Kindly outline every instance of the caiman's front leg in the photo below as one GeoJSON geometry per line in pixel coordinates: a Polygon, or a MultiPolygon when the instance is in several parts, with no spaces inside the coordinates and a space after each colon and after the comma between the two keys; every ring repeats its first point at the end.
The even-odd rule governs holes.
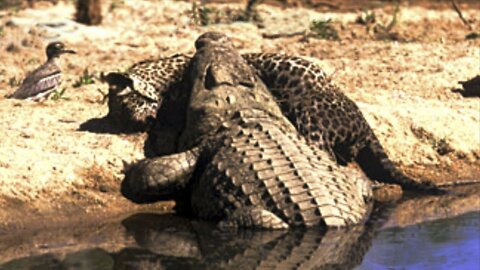
{"type": "Polygon", "coordinates": [[[122,193],[128,198],[136,202],[146,202],[153,198],[166,197],[173,196],[186,187],[195,168],[196,163],[200,152],[195,148],[191,150],[166,156],[148,159],[144,159],[126,169],[125,178],[122,184],[122,193]]]}

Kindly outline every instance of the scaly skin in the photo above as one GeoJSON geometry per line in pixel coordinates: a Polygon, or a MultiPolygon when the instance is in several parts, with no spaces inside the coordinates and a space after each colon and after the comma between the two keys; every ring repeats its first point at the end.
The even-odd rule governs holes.
{"type": "MultiPolygon", "coordinates": [[[[193,151],[198,157],[189,185],[193,213],[202,218],[219,222],[222,227],[254,227],[272,229],[286,228],[290,226],[308,226],[323,225],[334,227],[358,224],[365,220],[370,210],[371,192],[368,180],[354,170],[339,167],[325,151],[309,146],[287,119],[283,115],[274,98],[244,60],[232,47],[227,37],[218,33],[205,33],[196,42],[197,52],[192,60],[187,75],[192,89],[187,108],[185,129],[179,140],[178,151],[193,151]]],[[[159,183],[170,185],[165,173],[155,173],[163,169],[153,162],[147,161],[134,166],[127,172],[125,181],[132,187],[137,185],[137,179],[147,179],[136,193],[158,189],[159,183]]],[[[184,177],[168,172],[176,178],[187,179],[191,173],[186,173],[184,177]]],[[[172,159],[170,155],[155,160],[172,159]]],[[[182,167],[181,171],[191,172],[182,167]]]]}
{"type": "MultiPolygon", "coordinates": [[[[221,219],[225,216],[234,216],[241,220],[246,219],[244,209],[249,208],[272,213],[290,225],[297,226],[311,226],[321,224],[329,226],[341,226],[360,223],[365,216],[368,208],[363,197],[368,194],[367,180],[352,171],[347,171],[338,167],[325,152],[309,147],[288,124],[261,111],[246,110],[239,113],[223,125],[228,127],[209,138],[207,153],[214,153],[213,159],[209,159],[203,174],[192,186],[192,207],[199,216],[208,219],[221,219]]],[[[226,221],[224,225],[236,226],[237,219],[233,219],[232,223],[226,221]]],[[[272,224],[273,228],[284,224],[272,224]]]]}
{"type": "MultiPolygon", "coordinates": [[[[443,193],[430,182],[418,182],[408,177],[391,162],[381,144],[356,104],[345,95],[326,75],[318,66],[302,58],[278,54],[265,53],[267,54],[247,54],[241,55],[253,68],[275,97],[283,112],[305,138],[309,144],[329,152],[331,157],[336,159],[339,164],[344,165],[352,161],[356,161],[368,177],[379,182],[399,184],[403,189],[433,193],[443,193]]],[[[166,109],[158,111],[156,126],[150,131],[150,140],[156,153],[163,155],[175,152],[179,132],[183,129],[184,117],[181,110],[174,111],[166,109]]],[[[172,91],[178,92],[173,100],[177,103],[172,108],[184,107],[187,99],[184,92],[182,101],[181,86],[184,79],[182,72],[169,73],[176,76],[167,77],[174,89],[164,84],[160,84],[155,80],[165,81],[165,76],[161,77],[153,75],[137,74],[133,72],[130,76],[134,78],[143,76],[147,84],[164,86],[155,88],[160,94],[172,91]]],[[[156,68],[170,70],[180,69],[184,71],[190,59],[187,55],[175,55],[176,61],[170,61],[168,57],[145,63],[150,63],[156,68]]],[[[128,97],[121,102],[117,100],[110,102],[114,104],[122,103],[122,106],[110,106],[110,114],[122,115],[122,121],[128,123],[131,118],[123,117],[125,113],[115,113],[119,108],[125,111],[135,111],[136,104],[128,104],[133,100],[139,99],[128,97]]],[[[143,121],[148,118],[155,118],[154,112],[158,106],[158,103],[146,114],[144,109],[137,109],[143,113],[143,121]]],[[[140,88],[138,92],[144,92],[140,88]]]]}

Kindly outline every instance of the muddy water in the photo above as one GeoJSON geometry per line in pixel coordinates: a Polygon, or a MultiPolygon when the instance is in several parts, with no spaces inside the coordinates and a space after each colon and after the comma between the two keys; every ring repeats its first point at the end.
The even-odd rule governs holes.
{"type": "Polygon", "coordinates": [[[259,231],[243,230],[226,232],[216,229],[213,224],[178,216],[154,213],[140,213],[125,218],[86,228],[71,227],[57,230],[25,233],[18,235],[0,235],[0,269],[262,269],[266,268],[287,269],[479,269],[480,263],[480,226],[479,187],[464,189],[446,196],[406,199],[394,205],[382,205],[378,207],[367,225],[343,230],[319,230],[259,231]]]}

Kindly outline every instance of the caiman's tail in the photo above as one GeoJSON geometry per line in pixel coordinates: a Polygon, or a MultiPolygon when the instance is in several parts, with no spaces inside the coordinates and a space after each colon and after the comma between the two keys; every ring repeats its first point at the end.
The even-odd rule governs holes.
{"type": "Polygon", "coordinates": [[[406,175],[394,165],[392,161],[388,157],[385,151],[377,138],[372,131],[369,139],[367,145],[360,150],[356,158],[356,161],[365,173],[370,179],[385,183],[396,184],[400,185],[402,189],[412,191],[430,194],[446,194],[445,190],[441,189],[432,182],[422,181],[416,181],[406,175]]]}

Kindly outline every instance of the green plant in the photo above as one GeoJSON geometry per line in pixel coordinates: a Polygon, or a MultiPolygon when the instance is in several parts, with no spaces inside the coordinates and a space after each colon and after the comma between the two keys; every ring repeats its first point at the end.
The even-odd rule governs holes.
{"type": "Polygon", "coordinates": [[[196,1],[195,0],[192,4],[192,16],[195,23],[204,26],[208,25],[212,23],[212,21],[210,17],[214,10],[208,7],[204,4],[198,5],[196,1]]]}
{"type": "Polygon", "coordinates": [[[62,88],[61,90],[55,90],[50,98],[50,99],[54,101],[58,101],[58,100],[62,99],[63,96],[66,90],[66,88],[62,88]]]}
{"type": "Polygon", "coordinates": [[[468,34],[465,37],[465,39],[476,39],[480,38],[480,34],[476,32],[472,32],[468,34]]]}
{"type": "Polygon", "coordinates": [[[39,64],[40,62],[40,60],[39,59],[34,57],[35,58],[30,58],[27,62],[26,64],[28,65],[39,64]]]}
{"type": "Polygon", "coordinates": [[[77,88],[82,86],[85,85],[93,84],[95,83],[93,74],[89,73],[88,68],[86,69],[84,69],[83,74],[79,78],[73,85],[73,87],[77,88]]]}
{"type": "Polygon", "coordinates": [[[205,6],[201,6],[199,14],[200,14],[200,22],[202,26],[205,26],[211,24],[210,15],[212,13],[212,9],[209,8],[205,6]]]}
{"type": "Polygon", "coordinates": [[[384,30],[387,32],[390,32],[397,23],[398,14],[400,10],[400,2],[401,1],[397,0],[395,6],[394,12],[392,18],[392,19],[389,24],[385,27],[384,26],[384,30]]]}
{"type": "Polygon", "coordinates": [[[454,151],[448,142],[445,138],[440,138],[442,139],[433,139],[430,141],[432,145],[432,148],[440,155],[445,155],[449,153],[454,151]]]}
{"type": "Polygon", "coordinates": [[[115,0],[113,1],[112,1],[109,7],[109,11],[112,12],[116,9],[124,5],[125,4],[124,0],[115,0]]]}
{"type": "Polygon", "coordinates": [[[15,87],[20,85],[21,83],[22,82],[15,77],[11,77],[10,79],[9,77],[9,82],[8,82],[10,87],[15,87]]]}
{"type": "Polygon", "coordinates": [[[196,3],[199,1],[194,1],[190,12],[192,20],[195,24],[203,26],[214,24],[223,23],[227,24],[238,21],[249,21],[255,23],[259,27],[263,27],[263,21],[257,12],[253,5],[254,5],[256,1],[249,1],[245,10],[226,8],[219,9],[212,7],[206,6],[203,2],[203,0],[201,4],[196,3]]]}
{"type": "Polygon", "coordinates": [[[12,9],[20,7],[22,5],[22,1],[20,0],[0,0],[0,9],[12,9]]]}
{"type": "Polygon", "coordinates": [[[238,16],[237,20],[240,21],[250,21],[259,23],[263,23],[263,21],[259,14],[258,13],[256,7],[258,3],[258,0],[249,0],[247,3],[245,10],[238,16]]]}
{"type": "Polygon", "coordinates": [[[332,40],[340,40],[337,30],[333,27],[331,19],[326,19],[328,20],[313,20],[310,24],[309,30],[313,36],[318,38],[332,40]]]}
{"type": "Polygon", "coordinates": [[[375,25],[374,30],[376,33],[378,38],[381,39],[392,39],[390,40],[398,39],[398,36],[394,33],[390,33],[393,28],[397,23],[398,14],[400,10],[400,1],[398,0],[395,2],[395,6],[391,21],[385,26],[384,24],[379,24],[375,25]]]}
{"type": "Polygon", "coordinates": [[[374,11],[369,11],[367,10],[362,13],[363,14],[358,15],[358,16],[355,21],[356,23],[364,25],[368,27],[376,22],[376,15],[374,11]]]}

